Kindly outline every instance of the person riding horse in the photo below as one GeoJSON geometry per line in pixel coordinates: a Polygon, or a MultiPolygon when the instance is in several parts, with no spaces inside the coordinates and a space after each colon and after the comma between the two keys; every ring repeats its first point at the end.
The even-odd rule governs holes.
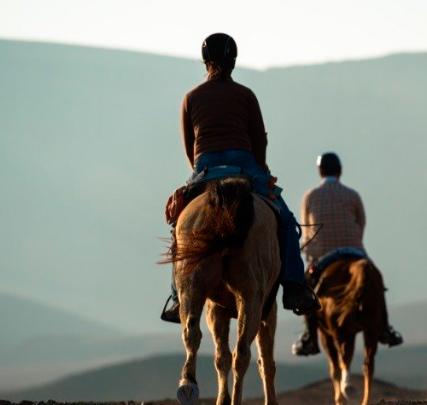
{"type": "MultiPolygon", "coordinates": [[[[252,90],[234,81],[231,76],[237,58],[237,45],[232,37],[223,33],[216,33],[207,37],[202,45],[202,55],[207,71],[207,80],[186,94],[182,103],[181,126],[185,151],[193,172],[190,182],[198,180],[204,172],[220,166],[232,166],[237,167],[252,180],[254,191],[273,201],[280,211],[280,246],[282,263],[280,281],[283,288],[283,307],[293,311],[299,315],[319,307],[316,296],[304,279],[304,266],[300,253],[296,219],[280,195],[281,189],[274,185],[276,179],[270,174],[266,161],[267,135],[258,101],[252,90]]],[[[174,284],[172,281],[172,306],[169,310],[164,309],[161,318],[166,321],[179,323],[179,303],[174,284]]]]}
{"type": "MultiPolygon", "coordinates": [[[[329,152],[318,157],[317,164],[322,181],[321,185],[308,191],[302,199],[301,218],[301,224],[323,225],[319,232],[312,226],[303,227],[303,240],[308,266],[306,277],[313,288],[315,287],[323,269],[335,261],[348,257],[361,258],[367,256],[363,243],[363,235],[366,221],[364,207],[360,196],[356,191],[342,184],[339,180],[343,169],[339,158],[335,153],[329,152]]],[[[317,338],[317,320],[316,313],[312,313],[305,316],[305,331],[292,346],[292,354],[302,356],[313,355],[319,353],[317,338]]],[[[379,342],[393,346],[400,345],[403,341],[401,334],[393,329],[388,322],[388,315],[385,308],[383,316],[383,331],[379,342]]]]}

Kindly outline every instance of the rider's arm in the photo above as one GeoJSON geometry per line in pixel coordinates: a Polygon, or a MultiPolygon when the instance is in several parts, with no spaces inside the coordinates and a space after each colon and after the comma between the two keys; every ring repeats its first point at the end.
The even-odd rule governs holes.
{"type": "MultiPolygon", "coordinates": [[[[301,210],[300,215],[301,225],[309,225],[309,221],[308,202],[309,197],[307,193],[302,197],[301,210]]],[[[310,227],[308,226],[302,226],[302,243],[305,244],[309,238],[308,234],[309,232],[310,227]]]]}
{"type": "Polygon", "coordinates": [[[265,128],[261,111],[258,101],[254,93],[249,101],[249,137],[251,142],[252,152],[255,158],[256,163],[263,168],[266,169],[266,159],[267,137],[267,133],[265,132],[265,128]]]}
{"type": "Polygon", "coordinates": [[[191,167],[193,168],[194,162],[194,147],[195,137],[193,124],[191,118],[189,111],[189,101],[187,95],[182,102],[181,113],[181,126],[182,138],[186,154],[191,167]]]}
{"type": "Polygon", "coordinates": [[[363,204],[361,199],[359,195],[356,201],[356,212],[355,210],[356,216],[356,221],[358,224],[360,228],[361,232],[361,236],[363,236],[364,229],[366,224],[366,218],[363,204]]]}

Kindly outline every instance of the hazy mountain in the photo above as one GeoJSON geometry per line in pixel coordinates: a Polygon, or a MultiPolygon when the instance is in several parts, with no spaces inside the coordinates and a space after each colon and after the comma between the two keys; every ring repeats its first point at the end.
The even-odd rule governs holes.
{"type": "Polygon", "coordinates": [[[0,41],[0,184],[2,192],[0,203],[1,282],[3,290],[34,298],[43,297],[44,301],[129,330],[148,331],[163,327],[158,315],[169,292],[170,269],[155,264],[165,247],[157,238],[167,236],[169,231],[164,222],[163,207],[169,193],[187,178],[188,172],[180,152],[179,130],[177,117],[180,96],[186,87],[198,80],[196,62],[132,53],[53,45],[0,41]]]}
{"type": "MultiPolygon", "coordinates": [[[[10,356],[14,349],[18,352],[13,358],[13,362],[20,361],[19,357],[28,360],[27,356],[29,347],[32,347],[33,353],[40,353],[34,345],[37,340],[55,339],[78,338],[82,339],[105,335],[112,336],[118,336],[119,332],[114,328],[84,317],[84,316],[74,314],[59,310],[48,305],[35,301],[5,293],[0,293],[0,316],[1,334],[0,357],[3,365],[7,357],[10,356]]],[[[49,348],[53,350],[53,346],[46,346],[45,349],[49,348]]]]}
{"type": "MultiPolygon", "coordinates": [[[[12,392],[0,392],[0,397],[15,401],[19,401],[23,399],[40,400],[46,400],[53,398],[58,401],[117,401],[133,399],[139,401],[146,401],[163,398],[174,398],[184,358],[182,355],[157,356],[102,368],[64,378],[50,384],[35,388],[12,392]]],[[[408,349],[400,349],[400,356],[396,356],[390,352],[385,352],[377,355],[375,378],[389,381],[402,386],[423,390],[427,390],[427,377],[424,372],[424,362],[419,360],[427,354],[427,345],[408,349]]],[[[307,384],[329,378],[326,359],[321,355],[316,358],[299,364],[291,364],[277,363],[276,388],[278,392],[299,388],[307,384]]],[[[214,397],[216,393],[217,381],[212,358],[207,356],[198,356],[198,376],[199,386],[203,397],[214,397]]],[[[262,396],[262,387],[255,362],[251,362],[245,381],[244,397],[262,396]]],[[[354,374],[360,374],[361,370],[353,367],[354,374]]]]}
{"type": "MultiPolygon", "coordinates": [[[[100,333],[100,328],[93,334],[82,331],[78,334],[63,334],[60,329],[54,329],[55,323],[47,325],[44,331],[53,330],[50,334],[31,335],[33,331],[28,329],[27,334],[32,336],[22,341],[16,340],[16,344],[0,353],[0,390],[22,389],[47,383],[71,374],[77,374],[100,367],[112,366],[139,358],[176,354],[180,356],[184,353],[181,337],[181,330],[178,325],[168,333],[156,334],[122,335],[115,333],[100,333]]],[[[391,322],[403,334],[405,342],[402,347],[390,349],[380,344],[377,359],[380,363],[383,357],[396,367],[384,367],[376,369],[389,374],[384,375],[412,387],[420,387],[422,378],[403,372],[398,365],[410,361],[412,365],[422,361],[427,340],[427,301],[415,305],[408,305],[391,309],[391,322]]],[[[319,362],[318,367],[327,363],[323,356],[306,359],[292,356],[290,349],[292,344],[302,329],[302,319],[296,317],[292,320],[279,320],[276,336],[275,351],[276,361],[292,365],[310,365],[319,362]]],[[[210,334],[205,332],[199,354],[212,356],[213,348],[210,334]]],[[[353,369],[356,373],[361,370],[361,357],[358,353],[353,369]]],[[[361,354],[363,341],[360,334],[357,339],[356,351],[361,354]]],[[[233,322],[230,343],[231,347],[235,341],[235,322],[233,322]]],[[[256,357],[255,346],[253,352],[256,357]]],[[[9,332],[15,329],[10,328],[9,332]]]]}
{"type": "MultiPolygon", "coordinates": [[[[183,155],[179,127],[179,112],[182,96],[190,88],[204,80],[203,64],[197,61],[139,53],[48,44],[0,41],[0,184],[2,192],[0,202],[1,285],[3,290],[43,301],[133,333],[172,330],[158,318],[169,291],[170,267],[155,265],[166,245],[156,237],[168,237],[169,231],[163,220],[164,203],[172,190],[184,182],[190,172],[183,155]]],[[[427,125],[425,110],[427,103],[427,53],[395,55],[369,60],[280,68],[259,71],[236,68],[234,79],[253,88],[259,98],[269,136],[268,158],[270,167],[279,180],[290,208],[298,215],[300,199],[305,190],[319,183],[314,162],[317,155],[326,150],[336,150],[342,158],[344,166],[343,182],[357,189],[363,197],[368,219],[365,242],[368,251],[382,271],[389,290],[386,300],[392,305],[423,300],[425,274],[422,258],[427,222],[424,211],[427,201],[427,162],[425,158],[427,125]]],[[[281,310],[280,317],[291,317],[281,310]]]]}
{"type": "MultiPolygon", "coordinates": [[[[38,388],[29,389],[14,393],[1,392],[0,397],[16,401],[26,398],[44,399],[54,398],[59,401],[102,401],[130,399],[147,401],[159,398],[174,397],[184,358],[183,354],[178,355],[158,356],[92,371],[62,379],[54,383],[38,388]]],[[[308,382],[325,376],[323,366],[303,365],[291,365],[277,364],[277,387],[278,391],[293,387],[298,387],[308,382]]],[[[198,359],[198,375],[200,389],[203,390],[203,396],[212,397],[216,395],[216,375],[212,358],[201,355],[198,359]]],[[[245,395],[250,396],[258,395],[262,390],[261,382],[257,373],[256,364],[252,363],[249,369],[245,385],[245,395]]]]}

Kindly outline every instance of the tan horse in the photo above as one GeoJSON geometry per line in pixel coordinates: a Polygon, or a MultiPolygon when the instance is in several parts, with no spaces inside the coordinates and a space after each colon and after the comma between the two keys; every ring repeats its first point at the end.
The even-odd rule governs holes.
{"type": "Polygon", "coordinates": [[[335,405],[343,405],[348,399],[348,392],[350,385],[350,367],[354,351],[356,334],[362,331],[364,340],[364,360],[362,369],[364,382],[364,391],[361,405],[367,405],[369,400],[371,384],[374,372],[374,359],[377,349],[379,339],[384,325],[385,303],[383,279],[380,272],[369,259],[344,259],[330,265],[323,272],[316,289],[322,308],[317,312],[321,342],[329,361],[330,373],[334,389],[335,405]]]}
{"type": "Polygon", "coordinates": [[[206,319],[215,344],[215,363],[218,379],[217,405],[241,404],[244,377],[250,362],[252,341],[256,338],[259,356],[258,361],[259,370],[263,383],[266,405],[277,405],[274,381],[276,369],[273,354],[277,309],[275,298],[280,266],[280,258],[277,231],[277,222],[274,212],[257,196],[252,194],[249,181],[241,178],[231,178],[209,182],[206,191],[191,201],[179,217],[176,228],[176,245],[172,252],[176,285],[179,295],[183,342],[186,350],[186,358],[182,371],[177,396],[180,403],[188,405],[197,401],[199,395],[196,377],[196,358],[202,337],[200,323],[203,307],[207,304],[206,319]],[[231,318],[237,318],[237,341],[232,354],[228,343],[231,318]],[[226,380],[232,367],[234,378],[231,397],[226,380]]]}

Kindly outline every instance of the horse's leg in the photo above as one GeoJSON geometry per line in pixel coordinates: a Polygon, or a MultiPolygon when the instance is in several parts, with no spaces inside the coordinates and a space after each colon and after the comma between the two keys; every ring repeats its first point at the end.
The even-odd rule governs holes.
{"type": "Polygon", "coordinates": [[[384,286],[381,274],[377,268],[372,265],[371,269],[375,270],[371,275],[372,286],[366,287],[370,289],[365,293],[365,299],[362,307],[367,309],[362,313],[364,322],[363,327],[364,349],[364,359],[362,369],[364,384],[364,391],[362,405],[367,405],[370,397],[371,385],[375,367],[375,357],[378,346],[378,341],[382,328],[384,320],[383,315],[385,308],[384,286]]]}
{"type": "Polygon", "coordinates": [[[180,316],[182,327],[182,337],[186,352],[186,360],[181,372],[181,377],[177,393],[177,397],[180,403],[186,405],[194,404],[198,400],[199,392],[196,379],[196,368],[197,352],[200,346],[202,335],[200,328],[200,320],[206,297],[203,289],[195,288],[190,284],[183,287],[178,285],[180,308],[180,316]]]}
{"type": "Polygon", "coordinates": [[[262,322],[258,332],[256,340],[259,354],[258,363],[259,372],[263,382],[265,405],[278,405],[274,382],[276,371],[276,367],[274,359],[274,344],[277,316],[277,304],[275,303],[272,307],[268,319],[264,322],[262,322]]]}
{"type": "Polygon", "coordinates": [[[339,356],[338,351],[334,343],[334,339],[322,331],[320,334],[322,344],[327,354],[329,365],[330,373],[330,377],[332,381],[334,392],[334,401],[335,405],[341,405],[344,403],[343,396],[342,397],[340,382],[341,384],[341,371],[339,361],[339,356]]]}
{"type": "Polygon", "coordinates": [[[354,353],[355,343],[355,335],[350,335],[352,336],[348,336],[346,340],[340,344],[341,354],[340,364],[341,372],[341,381],[340,388],[342,393],[347,400],[352,392],[352,387],[350,383],[350,368],[354,353]]]}
{"type": "Polygon", "coordinates": [[[364,383],[364,390],[363,399],[360,405],[367,405],[369,401],[370,396],[371,384],[375,366],[375,356],[377,349],[378,343],[377,338],[377,334],[374,332],[371,333],[370,331],[364,330],[364,362],[362,367],[364,383]]]}
{"type": "Polygon", "coordinates": [[[207,323],[212,335],[215,346],[215,363],[218,379],[218,394],[216,404],[219,405],[229,405],[231,402],[231,398],[228,389],[228,378],[232,362],[232,355],[229,346],[230,317],[226,315],[223,308],[209,301],[208,300],[207,313],[207,323]]]}
{"type": "Polygon", "coordinates": [[[262,307],[261,303],[253,299],[245,299],[241,297],[236,297],[238,304],[237,335],[237,339],[236,346],[233,353],[233,368],[234,376],[232,400],[232,405],[240,405],[242,401],[242,394],[244,377],[249,366],[251,355],[250,347],[258,331],[259,326],[261,322],[261,313],[262,307]]]}

